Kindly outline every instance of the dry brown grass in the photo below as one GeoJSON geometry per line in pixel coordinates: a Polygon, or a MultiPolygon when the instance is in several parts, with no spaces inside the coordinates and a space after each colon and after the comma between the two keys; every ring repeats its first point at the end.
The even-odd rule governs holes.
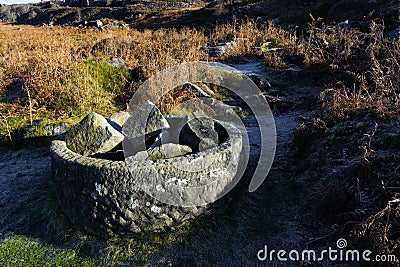
{"type": "Polygon", "coordinates": [[[275,27],[272,22],[258,23],[255,20],[247,19],[243,21],[239,21],[235,19],[233,22],[216,26],[211,36],[210,44],[215,45],[227,42],[234,41],[235,45],[225,58],[240,56],[245,56],[258,57],[263,56],[263,44],[265,49],[269,48],[266,45],[276,48],[294,49],[297,39],[295,31],[288,31],[278,27],[275,27]]]}
{"type": "MultiPolygon", "coordinates": [[[[23,97],[14,103],[0,102],[0,108],[1,114],[12,121],[18,120],[18,123],[10,123],[11,131],[22,126],[28,115],[30,123],[34,120],[44,118],[50,121],[65,119],[94,111],[104,114],[110,114],[116,110],[115,98],[135,90],[139,83],[130,84],[122,79],[126,79],[125,73],[116,71],[114,77],[107,76],[107,80],[100,81],[101,69],[96,69],[101,59],[107,59],[112,56],[117,56],[125,60],[131,68],[139,67],[144,71],[144,79],[163,69],[187,61],[207,60],[207,56],[200,48],[206,44],[206,38],[203,33],[191,29],[146,31],[142,32],[134,30],[122,29],[103,31],[53,27],[53,28],[24,26],[22,31],[13,26],[2,24],[0,28],[0,92],[5,92],[13,82],[18,81],[23,82],[23,97]],[[114,84],[121,82],[120,86],[104,86],[105,82],[114,84]],[[88,60],[95,60],[89,67],[85,65],[88,60]],[[101,87],[113,88],[106,91],[101,87]]],[[[0,135],[6,136],[6,125],[2,122],[0,135]]]]}
{"type": "MultiPolygon", "coordinates": [[[[163,69],[185,62],[209,60],[207,53],[201,48],[235,40],[236,45],[228,53],[217,60],[225,60],[245,56],[261,58],[268,67],[279,68],[296,63],[324,78],[326,89],[319,117],[330,122],[365,112],[372,112],[379,115],[389,116],[399,112],[399,70],[400,48],[399,42],[386,40],[382,35],[383,27],[374,23],[369,34],[336,26],[327,25],[321,19],[313,19],[308,28],[302,35],[294,30],[286,30],[274,26],[272,22],[261,23],[248,19],[216,26],[213,32],[207,36],[203,31],[188,28],[149,30],[139,31],[130,29],[98,30],[72,28],[23,26],[21,31],[15,26],[0,24],[0,93],[5,91],[15,80],[23,83],[24,96],[14,104],[0,102],[0,111],[3,117],[8,118],[8,128],[11,132],[27,123],[32,124],[34,120],[57,121],[81,116],[90,111],[96,111],[106,115],[124,107],[116,99],[126,104],[143,80],[163,69]],[[100,63],[112,56],[119,56],[133,69],[140,69],[140,77],[134,77],[134,81],[129,81],[123,71],[108,71],[105,75],[100,63]]],[[[164,98],[168,103],[163,103],[163,108],[174,107],[183,99],[187,99],[187,92],[172,92],[164,98]]],[[[0,136],[10,136],[4,121],[0,127],[0,136]]]]}
{"type": "MultiPolygon", "coordinates": [[[[381,117],[389,117],[398,114],[400,106],[400,42],[395,40],[389,40],[383,36],[383,26],[378,24],[373,23],[371,26],[371,33],[363,38],[359,39],[356,32],[342,29],[337,42],[344,44],[339,49],[336,45],[335,56],[329,58],[326,65],[330,67],[332,71],[337,71],[337,83],[325,90],[324,95],[328,96],[323,102],[320,114],[326,121],[336,121],[342,119],[367,113],[371,113],[381,117]]],[[[319,61],[327,62],[325,58],[319,61]]]]}

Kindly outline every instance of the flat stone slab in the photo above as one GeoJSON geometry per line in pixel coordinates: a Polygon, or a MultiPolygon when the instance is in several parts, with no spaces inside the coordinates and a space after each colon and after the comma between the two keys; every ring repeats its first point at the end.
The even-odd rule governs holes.
{"type": "Polygon", "coordinates": [[[141,151],[139,152],[135,155],[129,158],[131,159],[129,160],[136,161],[154,160],[171,158],[184,155],[192,152],[192,149],[188,146],[171,143],[167,143],[159,146],[157,146],[146,151],[141,151]]]}
{"type": "Polygon", "coordinates": [[[94,154],[107,152],[111,150],[124,140],[124,136],[110,125],[104,117],[94,112],[89,114],[81,121],[72,127],[66,134],[65,139],[67,147],[76,153],[85,156],[95,155],[94,154]]]}

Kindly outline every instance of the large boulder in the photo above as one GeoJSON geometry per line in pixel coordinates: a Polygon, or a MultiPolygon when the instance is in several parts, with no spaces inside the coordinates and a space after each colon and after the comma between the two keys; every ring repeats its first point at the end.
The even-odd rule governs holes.
{"type": "Polygon", "coordinates": [[[65,137],[67,147],[74,152],[84,156],[89,156],[94,154],[107,152],[111,150],[123,141],[124,137],[122,134],[112,127],[104,117],[94,112],[89,114],[81,121],[72,127],[68,132],[65,137]]]}
{"type": "Polygon", "coordinates": [[[135,161],[156,160],[161,159],[174,158],[172,157],[182,156],[192,152],[192,149],[188,146],[171,143],[164,144],[163,145],[152,148],[147,151],[141,151],[136,154],[136,155],[133,156],[128,160],[135,161]]]}
{"type": "Polygon", "coordinates": [[[146,144],[150,140],[154,139],[158,136],[162,129],[167,129],[170,127],[167,121],[162,114],[158,108],[151,102],[147,100],[147,101],[140,106],[137,110],[135,110],[124,124],[122,130],[123,133],[127,138],[129,142],[129,149],[134,151],[126,151],[130,154],[134,154],[141,150],[145,150],[146,144]]]}
{"type": "Polygon", "coordinates": [[[202,151],[217,145],[219,144],[218,135],[214,128],[214,121],[210,118],[201,113],[193,112],[187,116],[187,123],[183,126],[179,136],[179,144],[190,146],[194,153],[195,152],[202,151]]]}

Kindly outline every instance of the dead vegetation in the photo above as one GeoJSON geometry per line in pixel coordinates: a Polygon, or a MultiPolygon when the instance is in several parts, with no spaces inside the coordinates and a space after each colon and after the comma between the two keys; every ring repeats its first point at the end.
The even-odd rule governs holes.
{"type": "MultiPolygon", "coordinates": [[[[237,20],[216,26],[209,36],[204,31],[189,28],[149,30],[140,31],[127,29],[97,30],[51,27],[36,27],[24,26],[23,29],[3,24],[0,28],[0,91],[5,99],[9,90],[20,90],[16,99],[1,102],[0,109],[3,116],[19,123],[10,123],[8,128],[2,123],[0,136],[6,137],[25,124],[33,125],[34,120],[57,121],[80,116],[92,110],[109,114],[118,109],[124,109],[127,102],[142,81],[161,70],[185,62],[215,60],[206,53],[206,47],[230,42],[234,44],[231,50],[216,60],[234,60],[243,56],[263,59],[267,67],[276,68],[284,68],[294,64],[302,67],[311,75],[322,78],[318,82],[327,89],[320,95],[321,107],[317,117],[326,123],[332,124],[345,118],[370,113],[383,117],[392,117],[399,111],[399,73],[400,45],[398,41],[392,40],[383,35],[384,29],[383,25],[373,22],[369,32],[364,32],[341,25],[331,25],[312,17],[307,30],[277,28],[272,22],[261,22],[249,19],[237,20]],[[110,58],[115,56],[124,60],[133,71],[108,69],[105,65],[110,58]],[[14,83],[19,83],[23,86],[18,89],[11,88],[14,83]]],[[[174,95],[166,98],[175,103],[179,96],[174,95]]]]}

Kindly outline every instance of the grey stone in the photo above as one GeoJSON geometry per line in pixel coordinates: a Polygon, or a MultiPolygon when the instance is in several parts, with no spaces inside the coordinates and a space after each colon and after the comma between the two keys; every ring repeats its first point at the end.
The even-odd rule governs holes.
{"type": "Polygon", "coordinates": [[[214,128],[214,122],[212,119],[201,113],[194,112],[188,115],[187,122],[180,133],[179,138],[179,143],[191,147],[194,152],[202,151],[212,147],[218,145],[218,134],[214,128]]]}
{"type": "Polygon", "coordinates": [[[156,138],[162,129],[166,129],[170,127],[167,121],[161,113],[159,109],[151,102],[147,100],[146,102],[141,105],[138,109],[134,111],[128,119],[123,126],[122,131],[128,139],[132,146],[133,151],[129,151],[132,155],[141,150],[145,150],[145,142],[153,138],[156,138]]]}
{"type": "Polygon", "coordinates": [[[110,125],[105,118],[98,114],[93,112],[86,116],[83,120],[72,127],[67,133],[65,138],[67,147],[76,153],[86,156],[93,155],[99,153],[104,153],[110,151],[120,143],[121,143],[124,138],[124,136],[110,125]]]}
{"type": "Polygon", "coordinates": [[[232,49],[236,44],[235,40],[221,45],[210,47],[208,48],[209,56],[212,57],[220,57],[225,55],[231,51],[232,49]]]}
{"type": "Polygon", "coordinates": [[[189,82],[187,82],[182,86],[186,89],[189,89],[197,93],[199,96],[204,97],[209,97],[207,98],[211,97],[211,96],[198,86],[189,82]]]}
{"type": "Polygon", "coordinates": [[[46,136],[57,136],[66,132],[67,130],[67,125],[64,123],[59,124],[61,125],[55,125],[49,124],[45,126],[46,136]]]}
{"type": "Polygon", "coordinates": [[[188,146],[171,143],[166,143],[156,147],[152,148],[147,151],[141,151],[139,152],[135,155],[130,158],[130,160],[135,161],[155,160],[171,158],[184,155],[192,152],[192,149],[188,146]]]}
{"type": "Polygon", "coordinates": [[[119,111],[121,112],[116,113],[111,116],[110,116],[109,120],[116,123],[120,126],[122,127],[124,124],[128,119],[130,115],[129,113],[124,111],[119,111]]]}
{"type": "Polygon", "coordinates": [[[171,139],[169,131],[167,129],[163,129],[157,137],[154,142],[151,146],[150,149],[152,149],[156,147],[163,145],[161,144],[166,144],[171,142],[171,139]]]}
{"type": "Polygon", "coordinates": [[[114,57],[111,57],[109,62],[106,63],[116,68],[123,69],[130,69],[128,65],[122,58],[116,56],[112,56],[114,57]]]}

